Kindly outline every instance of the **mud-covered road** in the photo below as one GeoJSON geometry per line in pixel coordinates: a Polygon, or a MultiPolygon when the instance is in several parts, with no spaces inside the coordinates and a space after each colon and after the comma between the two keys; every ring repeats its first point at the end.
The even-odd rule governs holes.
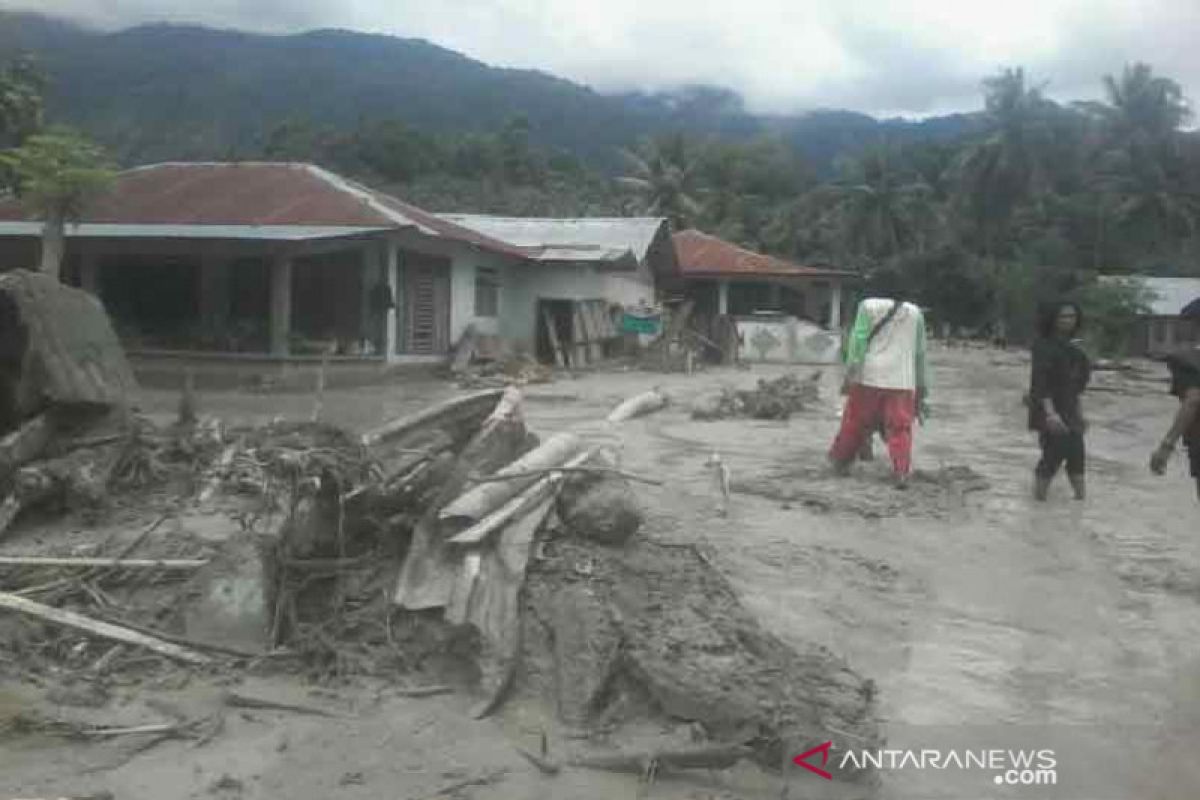
{"type": "MultiPolygon", "coordinates": [[[[828,475],[823,454],[838,425],[837,371],[823,376],[821,403],[783,423],[746,420],[692,421],[687,406],[724,385],[745,387],[788,370],[764,366],[683,376],[631,371],[598,373],[529,388],[526,412],[531,429],[544,433],[580,425],[621,447],[623,468],[662,479],[663,486],[637,485],[654,537],[705,543],[748,607],[783,640],[823,643],[876,683],[881,713],[895,746],[916,748],[1056,748],[1057,787],[995,787],[991,776],[911,769],[884,771],[880,798],[1044,797],[1163,800],[1200,794],[1200,503],[1180,457],[1162,479],[1150,475],[1145,463],[1175,410],[1161,367],[1146,363],[1135,373],[1099,373],[1087,398],[1090,498],[1076,503],[1061,478],[1045,505],[1030,498],[1031,469],[1038,455],[1020,404],[1028,363],[1019,352],[936,350],[932,418],[916,435],[917,479],[905,494],[889,486],[884,452],[843,480],[828,475]],[[597,422],[621,399],[657,385],[675,400],[671,408],[612,430],[597,422]],[[730,468],[734,492],[725,514],[708,457],[715,450],[730,468]]],[[[357,723],[274,720],[266,728],[240,720],[203,751],[168,744],[88,780],[43,748],[0,757],[0,796],[31,788],[64,790],[106,785],[122,799],[228,796],[251,797],[424,797],[465,778],[508,770],[507,777],[479,781],[448,795],[483,799],[635,797],[633,779],[572,771],[551,782],[535,774],[497,738],[525,736],[518,725],[467,721],[464,703],[453,699],[364,701],[364,689],[343,699],[363,709],[357,723]],[[36,766],[61,774],[22,786],[36,766]]],[[[330,420],[361,428],[451,391],[447,385],[391,386],[328,392],[324,405],[330,420]]],[[[781,797],[780,779],[741,768],[655,783],[649,796],[666,798],[781,797]]],[[[203,395],[201,412],[248,418],[307,415],[309,397],[203,395]]],[[[785,775],[792,797],[816,797],[829,788],[800,769],[785,775]]],[[[146,393],[146,409],[168,414],[177,399],[169,394],[146,393]]]]}

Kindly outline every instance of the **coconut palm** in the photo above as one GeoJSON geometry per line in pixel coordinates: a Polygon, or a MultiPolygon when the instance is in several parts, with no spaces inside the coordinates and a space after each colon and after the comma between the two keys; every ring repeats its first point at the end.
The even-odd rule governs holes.
{"type": "Polygon", "coordinates": [[[843,249],[850,254],[876,259],[888,259],[909,250],[921,252],[928,246],[938,227],[939,221],[931,187],[895,164],[892,156],[884,148],[875,148],[848,167],[846,179],[816,191],[828,201],[827,210],[838,222],[843,249]]]}
{"type": "Polygon", "coordinates": [[[1126,66],[1120,76],[1107,75],[1103,78],[1107,103],[1089,103],[1084,107],[1105,124],[1108,146],[1147,146],[1168,141],[1191,118],[1191,110],[1180,85],[1173,80],[1155,74],[1149,65],[1140,62],[1126,66]]]}
{"type": "Polygon", "coordinates": [[[1056,106],[1042,96],[1041,87],[1028,85],[1023,69],[1006,69],[1000,74],[984,81],[986,115],[991,133],[964,149],[955,166],[959,189],[958,208],[983,238],[983,251],[993,253],[1018,203],[1029,197],[1035,197],[1049,188],[1051,169],[1049,158],[1053,136],[1052,114],[1056,106]]]}
{"type": "Polygon", "coordinates": [[[628,166],[630,174],[617,178],[617,184],[632,191],[640,198],[639,209],[642,213],[666,216],[678,231],[689,227],[702,214],[702,206],[696,198],[697,191],[695,174],[698,161],[694,158],[690,144],[682,134],[673,134],[644,142],[637,150],[622,149],[621,154],[628,166]]]}

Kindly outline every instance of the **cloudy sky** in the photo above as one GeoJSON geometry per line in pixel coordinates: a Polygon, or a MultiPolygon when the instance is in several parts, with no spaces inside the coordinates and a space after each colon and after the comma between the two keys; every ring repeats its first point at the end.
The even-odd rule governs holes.
{"type": "MultiPolygon", "coordinates": [[[[1100,76],[1140,58],[1183,84],[1190,97],[1200,93],[1200,0],[760,0],[264,0],[40,0],[40,10],[110,28],[150,21],[190,22],[276,33],[331,27],[425,38],[494,65],[538,68],[603,90],[656,89],[697,82],[726,86],[740,92],[755,111],[792,112],[815,107],[841,107],[878,114],[924,115],[979,107],[979,79],[1003,66],[1023,65],[1058,98],[1098,97],[1100,76]]],[[[0,7],[31,7],[29,1],[0,0],[0,7]]]]}

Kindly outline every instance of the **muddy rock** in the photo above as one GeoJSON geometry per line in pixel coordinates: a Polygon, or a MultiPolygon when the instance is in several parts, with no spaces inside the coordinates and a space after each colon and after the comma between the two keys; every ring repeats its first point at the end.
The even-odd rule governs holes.
{"type": "Polygon", "coordinates": [[[602,476],[583,481],[574,485],[560,497],[558,512],[567,530],[578,537],[610,545],[621,545],[628,541],[638,530],[642,522],[643,515],[628,481],[614,476],[602,476]]]}
{"type": "MultiPolygon", "coordinates": [[[[873,683],[854,672],[844,661],[816,643],[796,650],[762,628],[740,602],[732,588],[699,551],[687,545],[666,545],[640,538],[621,550],[577,539],[558,541],[530,575],[524,619],[527,669],[524,690],[555,708],[563,721],[575,725],[611,721],[618,725],[646,716],[683,724],[715,743],[748,745],[759,763],[774,770],[785,753],[806,742],[818,743],[832,727],[863,743],[879,743],[873,683]]],[[[837,777],[858,781],[874,779],[870,773],[849,773],[837,777]]]]}

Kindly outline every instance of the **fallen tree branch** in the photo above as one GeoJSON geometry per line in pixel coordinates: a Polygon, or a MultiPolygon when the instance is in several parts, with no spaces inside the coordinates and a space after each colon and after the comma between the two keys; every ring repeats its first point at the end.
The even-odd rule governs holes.
{"type": "Polygon", "coordinates": [[[614,468],[601,466],[564,465],[557,467],[553,467],[521,473],[499,474],[488,476],[471,476],[470,481],[478,484],[545,476],[555,473],[575,473],[608,474],[651,485],[659,486],[664,485],[663,481],[614,468]]]}
{"type": "Polygon", "coordinates": [[[655,389],[627,399],[614,408],[607,418],[608,422],[613,423],[622,422],[635,417],[651,413],[666,407],[669,401],[664,394],[655,389]]]}
{"type": "Polygon", "coordinates": [[[525,477],[491,482],[474,486],[446,505],[438,514],[439,523],[466,528],[478,522],[524,490],[546,471],[561,465],[570,460],[583,449],[583,443],[578,436],[566,432],[557,434],[497,472],[494,476],[502,478],[523,473],[531,473],[525,477]]]}
{"type": "Polygon", "coordinates": [[[131,727],[119,728],[105,728],[80,730],[78,733],[83,736],[92,737],[111,737],[129,735],[174,733],[182,727],[177,723],[163,723],[131,727]]]}
{"type": "Polygon", "coordinates": [[[52,607],[5,592],[0,594],[0,609],[12,611],[102,638],[138,646],[175,660],[201,666],[212,662],[210,657],[196,651],[122,627],[110,623],[98,621],[77,613],[52,607]]]}
{"type": "Polygon", "coordinates": [[[414,698],[420,698],[453,693],[453,687],[443,684],[436,685],[401,688],[395,690],[396,694],[403,697],[414,698]]]}
{"type": "Polygon", "coordinates": [[[516,747],[517,752],[546,775],[557,775],[561,770],[561,765],[552,759],[538,755],[522,747],[516,747]]]}
{"type": "Polygon", "coordinates": [[[89,569],[94,568],[111,568],[115,569],[134,568],[178,570],[186,570],[197,569],[208,564],[208,560],[200,559],[136,559],[77,557],[0,556],[0,567],[44,567],[89,569]]]}
{"type": "Polygon", "coordinates": [[[236,708],[285,711],[300,714],[330,718],[336,718],[341,716],[332,712],[314,707],[291,704],[258,698],[233,692],[226,692],[223,696],[223,702],[228,706],[236,708]]]}
{"type": "Polygon", "coordinates": [[[481,418],[486,415],[486,410],[493,408],[503,395],[503,389],[491,389],[454,398],[428,407],[416,413],[399,418],[365,433],[362,437],[362,444],[369,447],[401,436],[424,427],[435,425],[443,420],[451,420],[462,414],[470,416],[477,412],[481,418]]]}
{"type": "Polygon", "coordinates": [[[669,750],[650,750],[642,752],[580,757],[571,760],[570,765],[608,771],[642,773],[650,763],[663,767],[679,769],[699,768],[721,769],[731,767],[741,759],[750,757],[753,751],[746,745],[715,745],[669,750]]]}
{"type": "Polygon", "coordinates": [[[515,519],[539,506],[546,496],[555,490],[559,481],[555,474],[585,463],[593,454],[595,449],[590,449],[572,459],[560,468],[538,471],[542,478],[472,526],[449,539],[450,543],[458,545],[476,544],[515,519]]]}

